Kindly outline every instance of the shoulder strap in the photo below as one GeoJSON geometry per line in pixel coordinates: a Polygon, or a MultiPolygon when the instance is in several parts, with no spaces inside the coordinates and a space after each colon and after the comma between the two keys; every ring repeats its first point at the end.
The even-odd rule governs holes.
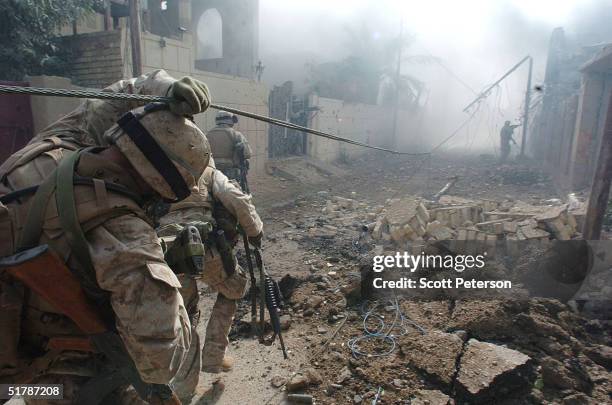
{"type": "MultiPolygon", "coordinates": [[[[86,148],[74,153],[60,161],[59,165],[40,186],[34,195],[18,247],[21,250],[38,245],[42,232],[42,228],[48,203],[54,192],[56,201],[60,224],[63,230],[72,255],[80,265],[79,268],[71,268],[89,297],[99,302],[107,301],[108,293],[98,287],[95,275],[95,269],[89,251],[89,246],[82,227],[79,221],[74,194],[75,169],[81,153],[91,148],[86,148]]],[[[93,219],[88,222],[97,223],[133,212],[129,208],[118,208],[93,219]]]]}
{"type": "Polygon", "coordinates": [[[74,195],[74,175],[76,164],[82,151],[80,151],[61,161],[57,168],[56,187],[56,202],[58,210],[60,224],[64,232],[72,254],[84,269],[78,276],[83,286],[88,293],[95,292],[95,295],[99,295],[100,289],[95,278],[95,270],[89,252],[89,246],[79,222],[74,195]]]}
{"type": "Polygon", "coordinates": [[[30,161],[40,155],[53,149],[62,148],[69,150],[77,150],[79,146],[58,137],[53,136],[45,139],[44,140],[27,145],[20,150],[9,157],[0,167],[0,181],[4,182],[6,175],[16,168],[30,161]]]}

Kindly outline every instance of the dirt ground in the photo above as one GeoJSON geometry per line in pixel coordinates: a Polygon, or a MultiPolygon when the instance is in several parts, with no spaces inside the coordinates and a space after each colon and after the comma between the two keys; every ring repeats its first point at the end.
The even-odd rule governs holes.
{"type": "MultiPolygon", "coordinates": [[[[402,300],[393,309],[393,302],[382,304],[383,319],[393,319],[400,313],[407,318],[393,323],[394,335],[404,334],[392,343],[384,340],[366,339],[352,347],[370,355],[351,355],[350,340],[363,335],[363,319],[356,301],[346,292],[359,276],[360,266],[369,253],[359,247],[361,215],[331,224],[322,212],[327,200],[335,196],[353,199],[368,207],[377,207],[390,198],[412,195],[430,197],[444,186],[452,176],[460,176],[451,194],[470,198],[518,199],[532,204],[559,197],[546,176],[525,165],[498,167],[491,156],[404,158],[371,154],[349,166],[340,167],[337,174],[300,177],[265,176],[251,185],[257,207],[265,224],[264,259],[269,272],[277,281],[288,274],[299,283],[287,300],[284,312],[292,325],[283,332],[290,359],[284,361],[277,342],[267,347],[245,334],[243,322],[236,322],[229,354],[235,361],[233,372],[220,374],[226,389],[217,400],[192,403],[241,404],[287,404],[287,392],[311,395],[316,403],[330,404],[377,403],[447,404],[454,397],[457,403],[465,403],[457,365],[472,338],[496,343],[530,356],[531,385],[503,394],[503,401],[480,398],[477,403],[544,403],[583,404],[610,403],[612,399],[610,364],[610,321],[583,318],[557,300],[532,300],[520,304],[497,301],[452,303],[445,300],[418,301],[402,300]],[[310,229],[325,226],[332,234],[316,235],[310,229]]],[[[201,305],[205,319],[215,297],[203,289],[201,305]]],[[[201,389],[205,389],[215,377],[202,374],[201,389]]],[[[248,311],[248,302],[244,301],[240,309],[241,315],[248,311]]],[[[375,330],[378,321],[370,319],[367,327],[375,330]]]]}
{"type": "MultiPolygon", "coordinates": [[[[536,170],[522,166],[498,166],[491,156],[390,157],[380,154],[370,154],[348,166],[318,170],[316,176],[303,174],[308,165],[295,159],[279,172],[253,181],[251,185],[256,205],[265,225],[264,258],[268,272],[277,280],[294,281],[283,310],[284,338],[290,359],[284,360],[277,341],[268,346],[261,344],[247,331],[248,300],[242,300],[232,331],[228,353],[234,360],[233,371],[216,375],[201,373],[198,396],[220,378],[225,388],[213,399],[196,396],[191,404],[287,404],[287,393],[305,395],[317,404],[430,404],[465,403],[471,377],[457,367],[470,360],[478,366],[503,367],[497,360],[469,359],[471,347],[479,345],[501,351],[520,373],[501,376],[491,384],[508,388],[491,394],[490,389],[471,403],[558,404],[572,405],[612,403],[611,321],[585,318],[566,305],[551,299],[523,301],[451,301],[443,299],[383,301],[379,307],[365,306],[353,295],[360,272],[370,253],[360,245],[361,229],[368,211],[382,206],[387,199],[409,195],[430,197],[444,186],[453,175],[459,177],[450,194],[473,198],[516,199],[533,204],[558,197],[548,179],[536,170]],[[327,201],[335,196],[353,199],[360,204],[352,217],[330,219],[323,211],[327,201]],[[364,338],[364,324],[371,332],[382,325],[394,339],[364,338]],[[524,355],[531,357],[529,363],[519,364],[524,355]],[[374,314],[364,322],[364,312],[374,314]],[[323,234],[313,233],[312,229],[324,229],[323,234]]],[[[202,336],[215,296],[202,284],[200,305],[202,316],[199,328],[202,336]]]]}

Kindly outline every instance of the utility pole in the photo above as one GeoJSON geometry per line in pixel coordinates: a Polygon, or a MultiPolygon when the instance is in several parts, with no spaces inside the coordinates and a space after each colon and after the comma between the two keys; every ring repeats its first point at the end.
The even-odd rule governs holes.
{"type": "Polygon", "coordinates": [[[141,48],[141,39],[140,16],[140,0],[129,0],[129,11],[130,33],[132,57],[132,70],[134,77],[140,76],[142,73],[141,48]]]}
{"type": "Polygon", "coordinates": [[[606,117],[606,121],[601,142],[601,147],[591,187],[586,215],[583,231],[583,239],[588,240],[600,240],[602,226],[608,203],[612,178],[612,95],[611,93],[606,117]]]}
{"type": "Polygon", "coordinates": [[[489,96],[490,92],[500,83],[507,77],[512,73],[526,61],[532,57],[526,56],[509,70],[500,78],[494,83],[487,88],[487,89],[480,93],[477,98],[473,100],[470,104],[463,109],[463,113],[470,109],[473,105],[477,103],[481,100],[489,96]]]}
{"type": "Polygon", "coordinates": [[[533,58],[529,56],[529,66],[527,84],[526,92],[525,97],[525,104],[523,122],[521,148],[520,156],[524,156],[527,137],[529,111],[531,95],[532,69],[533,71],[533,58]]]}
{"type": "Polygon", "coordinates": [[[399,88],[401,69],[402,52],[403,44],[403,17],[400,22],[400,29],[398,45],[398,55],[395,76],[394,102],[392,136],[392,145],[396,147],[397,141],[397,124],[399,104],[399,88]]]}

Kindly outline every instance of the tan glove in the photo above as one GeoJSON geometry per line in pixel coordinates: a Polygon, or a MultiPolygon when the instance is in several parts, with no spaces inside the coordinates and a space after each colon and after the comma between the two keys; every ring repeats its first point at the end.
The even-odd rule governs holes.
{"type": "Polygon", "coordinates": [[[167,95],[173,99],[170,103],[170,110],[177,115],[194,115],[205,111],[209,106],[211,102],[210,93],[206,84],[194,78],[186,76],[175,82],[171,86],[167,95]]]}

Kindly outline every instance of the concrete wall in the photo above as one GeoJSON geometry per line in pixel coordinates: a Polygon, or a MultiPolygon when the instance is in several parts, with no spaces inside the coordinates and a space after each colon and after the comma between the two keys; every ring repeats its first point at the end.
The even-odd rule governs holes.
{"type": "Polygon", "coordinates": [[[609,96],[612,91],[612,75],[598,72],[585,72],[583,79],[581,92],[579,100],[577,117],[572,148],[571,171],[571,185],[573,189],[579,190],[589,186],[593,175],[594,166],[599,154],[600,144],[603,132],[605,115],[608,106],[609,96]]]}
{"type": "MultiPolygon", "coordinates": [[[[356,103],[349,103],[339,100],[320,97],[316,95],[310,95],[309,107],[318,107],[319,111],[313,112],[309,124],[311,128],[377,146],[388,147],[391,142],[391,136],[390,119],[388,110],[380,106],[356,103]]],[[[307,154],[311,157],[326,162],[333,162],[345,159],[352,159],[368,151],[368,149],[361,147],[319,137],[308,135],[307,154]]]]}
{"type": "MultiPolygon", "coordinates": [[[[32,133],[36,134],[61,117],[74,109],[80,104],[81,100],[76,98],[55,97],[35,96],[30,96],[31,102],[34,129],[32,133]]],[[[67,89],[80,89],[80,87],[73,85],[69,79],[63,77],[51,76],[35,76],[26,78],[32,87],[43,87],[67,89]]]]}
{"type": "MultiPolygon", "coordinates": [[[[144,73],[162,68],[174,77],[192,76],[208,84],[214,103],[244,110],[267,116],[269,90],[262,84],[249,79],[202,71],[195,68],[195,52],[192,36],[187,32],[181,40],[165,38],[144,31],[141,35],[142,41],[142,60],[144,73]]],[[[122,29],[69,36],[64,39],[79,50],[79,57],[72,66],[75,84],[88,87],[101,88],[125,77],[132,77],[131,51],[129,41],[129,29],[122,29]]],[[[254,155],[251,162],[251,173],[255,175],[264,173],[268,152],[268,124],[246,118],[241,118],[236,128],[245,134],[252,146],[254,155]]],[[[54,121],[57,117],[70,111],[79,102],[72,100],[67,104],[62,102],[58,103],[56,98],[47,98],[39,101],[35,112],[36,128],[42,128],[54,121]]],[[[212,109],[196,117],[196,122],[204,132],[214,127],[214,115],[216,111],[212,109]]],[[[48,87],[68,88],[72,85],[66,80],[48,87]]]]}
{"type": "MultiPolygon", "coordinates": [[[[205,11],[215,8],[219,13],[222,20],[222,58],[214,59],[203,59],[196,54],[196,66],[200,69],[213,72],[249,78],[254,78],[254,67],[258,60],[258,41],[259,29],[258,22],[259,0],[193,0],[192,5],[192,33],[197,33],[197,26],[200,18],[205,11]]],[[[194,47],[197,51],[197,43],[194,47]]]]}
{"type": "MultiPolygon", "coordinates": [[[[172,76],[178,78],[188,75],[203,81],[208,85],[214,103],[268,116],[268,88],[262,84],[249,79],[202,71],[195,68],[195,53],[190,36],[186,34],[182,41],[165,38],[162,48],[159,36],[148,33],[142,33],[142,49],[143,71],[147,72],[161,68],[166,70],[172,76]]],[[[253,157],[251,161],[251,172],[255,175],[264,173],[268,152],[268,124],[248,118],[240,117],[236,128],[245,134],[253,149],[253,157]]],[[[214,116],[217,111],[212,109],[196,117],[196,122],[202,130],[206,131],[214,127],[214,116]]],[[[131,63],[126,61],[125,66],[126,70],[125,75],[130,77],[131,63]]],[[[128,42],[124,53],[131,54],[128,42]]]]}

